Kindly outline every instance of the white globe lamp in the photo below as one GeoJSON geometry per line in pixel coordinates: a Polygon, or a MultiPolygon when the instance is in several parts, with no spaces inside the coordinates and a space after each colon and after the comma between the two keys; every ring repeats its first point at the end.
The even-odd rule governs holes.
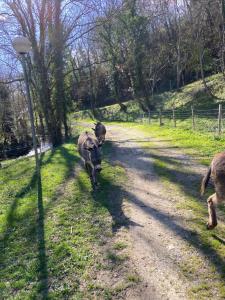
{"type": "Polygon", "coordinates": [[[27,38],[23,36],[19,36],[15,37],[12,43],[12,44],[14,48],[18,54],[27,54],[31,49],[31,43],[28,38],[27,38]]]}

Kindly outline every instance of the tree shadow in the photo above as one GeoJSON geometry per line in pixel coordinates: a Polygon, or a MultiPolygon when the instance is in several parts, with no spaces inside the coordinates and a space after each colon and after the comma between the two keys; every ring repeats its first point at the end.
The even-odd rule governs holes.
{"type": "MultiPolygon", "coordinates": [[[[4,280],[11,280],[11,276],[15,276],[16,273],[20,265],[24,265],[24,268],[32,262],[36,261],[35,266],[27,278],[29,278],[27,284],[33,284],[34,288],[31,294],[35,294],[42,299],[47,299],[48,295],[49,285],[45,235],[45,216],[52,206],[54,202],[54,199],[57,199],[57,193],[51,197],[49,201],[44,206],[43,198],[42,182],[37,180],[36,172],[34,171],[27,184],[20,189],[15,195],[7,212],[3,232],[0,238],[0,247],[1,253],[0,258],[0,262],[2,274],[7,274],[4,280]],[[26,209],[20,214],[21,207],[26,209]],[[35,192],[35,187],[38,187],[37,194],[35,192]],[[12,268],[14,266],[15,269],[12,273],[12,268]]],[[[66,166],[65,173],[65,181],[70,176],[75,164],[78,160],[78,156],[74,155],[65,148],[61,146],[51,152],[45,160],[46,153],[43,153],[40,158],[40,163],[41,167],[45,166],[53,162],[54,156],[59,152],[66,166]]]]}
{"type": "MultiPolygon", "coordinates": [[[[112,221],[112,232],[114,233],[118,231],[122,227],[129,228],[129,226],[142,226],[139,224],[134,222],[127,217],[124,212],[123,209],[124,192],[121,186],[115,184],[104,176],[101,172],[98,176],[99,182],[99,186],[96,191],[92,190],[91,193],[94,202],[95,200],[97,205],[98,204],[105,207],[111,215],[112,221]]],[[[112,146],[112,142],[106,141],[103,148],[103,155],[105,159],[109,164],[109,158],[111,155],[112,146]]],[[[80,190],[84,193],[88,193],[90,192],[80,179],[78,176],[77,181],[80,190]]]]}
{"type": "MultiPolygon", "coordinates": [[[[24,251],[30,250],[34,252],[33,245],[37,244],[38,254],[38,278],[39,284],[37,288],[37,293],[42,296],[43,299],[46,299],[48,294],[48,281],[47,262],[45,245],[44,228],[44,210],[43,205],[42,186],[41,179],[37,177],[36,169],[32,175],[30,180],[27,185],[22,188],[15,196],[14,200],[11,205],[8,211],[6,218],[5,227],[5,231],[0,241],[1,256],[0,259],[1,265],[7,267],[6,264],[8,260],[9,251],[10,247],[13,247],[14,239],[24,238],[23,244],[19,250],[24,251]],[[37,186],[37,194],[33,197],[37,199],[37,205],[38,209],[37,214],[37,220],[33,213],[35,209],[35,201],[28,210],[23,218],[18,218],[15,213],[15,212],[21,203],[21,199],[31,192],[37,186]],[[15,231],[18,233],[15,236],[15,231]]],[[[40,166],[41,164],[45,154],[42,154],[40,158],[40,166]]],[[[18,255],[20,254],[16,253],[18,255]]]]}
{"type": "MultiPolygon", "coordinates": [[[[192,159],[191,157],[185,156],[181,153],[180,155],[171,156],[166,154],[166,148],[162,150],[165,150],[161,156],[161,152],[155,152],[161,149],[153,149],[150,147],[143,148],[135,147],[130,148],[122,146],[118,147],[113,143],[109,142],[107,147],[112,149],[111,154],[107,157],[115,164],[119,164],[126,167],[131,169],[136,170],[141,177],[146,179],[146,175],[154,169],[155,169],[156,173],[167,180],[179,185],[179,186],[183,191],[186,194],[193,197],[200,197],[200,187],[201,181],[203,177],[202,170],[198,170],[195,167],[195,170],[191,170],[191,166],[196,164],[196,158],[192,159]]],[[[158,180],[157,176],[151,176],[150,180],[158,180]]]]}
{"type": "Polygon", "coordinates": [[[215,240],[219,241],[222,245],[225,245],[225,240],[217,235],[216,234],[212,234],[212,236],[215,240]]]}
{"type": "Polygon", "coordinates": [[[48,295],[48,277],[47,258],[46,251],[45,234],[44,213],[43,198],[42,187],[42,183],[41,178],[38,178],[38,206],[37,227],[37,235],[38,249],[39,269],[39,273],[38,280],[40,284],[39,283],[39,288],[38,293],[42,295],[43,299],[47,299],[48,295]]]}
{"type": "Polygon", "coordinates": [[[100,190],[92,193],[93,197],[93,199],[99,203],[103,206],[106,207],[111,216],[112,220],[112,232],[115,233],[122,227],[127,228],[131,227],[129,226],[134,226],[143,227],[143,226],[131,220],[130,219],[124,212],[123,207],[123,203],[125,195],[126,195],[125,192],[121,186],[113,184],[112,182],[102,176],[100,179],[100,190]]]}
{"type": "MultiPolygon", "coordinates": [[[[202,239],[202,238],[196,231],[185,228],[181,225],[172,217],[157,209],[153,207],[149,204],[144,203],[138,198],[134,195],[132,193],[126,192],[128,201],[130,202],[161,223],[167,228],[173,232],[184,240],[188,243],[193,246],[199,251],[213,264],[223,280],[225,279],[225,258],[213,248],[208,241],[202,239]]],[[[212,237],[224,244],[225,244],[225,241],[212,234],[212,237]]],[[[200,221],[198,226],[204,226],[200,221]]],[[[162,201],[162,199],[159,200],[162,201]]]]}
{"type": "MultiPolygon", "coordinates": [[[[126,168],[133,170],[138,173],[140,177],[147,179],[148,171],[154,175],[154,169],[157,175],[149,177],[149,180],[158,180],[158,176],[165,179],[179,187],[183,194],[196,199],[196,202],[200,203],[206,216],[207,214],[206,201],[200,200],[200,184],[202,177],[202,170],[192,169],[191,165],[195,166],[195,162],[191,159],[186,158],[186,165],[184,162],[184,156],[171,157],[169,153],[162,156],[160,153],[155,151],[145,152],[141,148],[135,147],[129,148],[120,145],[119,147],[112,143],[107,146],[112,148],[108,156],[110,161],[119,165],[126,166],[126,168]]],[[[178,222],[174,220],[174,218],[155,208],[150,205],[143,202],[129,191],[120,191],[126,199],[157,220],[170,230],[201,252],[213,264],[223,280],[225,277],[225,257],[210,244],[210,239],[203,236],[195,231],[183,227],[183,226],[178,223],[186,220],[183,219],[178,222]]],[[[194,220],[196,226],[201,227],[208,235],[213,237],[212,233],[207,231],[202,217],[198,220],[194,220]]],[[[159,202],[164,201],[163,197],[159,197],[159,202]]]]}

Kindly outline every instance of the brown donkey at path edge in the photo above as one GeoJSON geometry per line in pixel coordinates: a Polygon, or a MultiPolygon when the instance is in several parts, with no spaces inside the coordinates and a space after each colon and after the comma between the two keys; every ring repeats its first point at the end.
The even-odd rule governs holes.
{"type": "Polygon", "coordinates": [[[207,200],[208,204],[209,220],[207,224],[207,229],[212,229],[217,226],[216,208],[216,204],[225,201],[225,151],[215,155],[212,161],[209,169],[207,173],[204,177],[201,184],[201,195],[203,195],[210,179],[210,177],[212,178],[215,188],[215,193],[210,196],[207,200]]]}

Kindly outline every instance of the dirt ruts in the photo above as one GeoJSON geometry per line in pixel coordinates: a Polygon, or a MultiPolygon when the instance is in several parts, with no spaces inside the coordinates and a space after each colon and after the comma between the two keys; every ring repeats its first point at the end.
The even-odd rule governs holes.
{"type": "MultiPolygon", "coordinates": [[[[201,175],[205,171],[205,167],[201,166],[177,149],[167,145],[162,141],[148,137],[140,132],[128,129],[121,126],[112,125],[107,127],[107,139],[113,143],[113,149],[111,157],[112,163],[122,165],[126,170],[128,178],[127,184],[124,187],[124,200],[123,210],[130,223],[128,233],[131,244],[129,252],[131,263],[141,278],[142,284],[139,291],[134,289],[128,289],[125,299],[169,299],[174,300],[189,299],[189,291],[193,286],[193,278],[189,280],[183,273],[182,268],[186,263],[190,256],[194,256],[207,268],[207,259],[189,241],[195,233],[188,227],[189,211],[185,214],[176,209],[176,205],[182,198],[184,194],[175,192],[167,187],[156,173],[153,166],[153,160],[158,156],[165,160],[179,161],[183,167],[191,169],[192,178],[184,173],[183,174],[187,181],[195,180],[197,175],[201,175]],[[146,151],[144,143],[154,142],[154,151],[150,152],[146,151]]],[[[196,281],[198,280],[196,273],[196,281]]]]}

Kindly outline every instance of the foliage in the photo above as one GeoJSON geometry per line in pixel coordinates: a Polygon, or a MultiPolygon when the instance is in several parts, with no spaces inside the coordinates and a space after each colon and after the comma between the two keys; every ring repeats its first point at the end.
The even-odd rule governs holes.
{"type": "MultiPolygon", "coordinates": [[[[223,101],[219,100],[225,98],[225,90],[223,82],[223,74],[217,74],[207,77],[207,82],[210,87],[213,87],[213,92],[219,99],[211,97],[211,96],[207,94],[201,80],[194,82],[183,87],[177,91],[167,91],[160,94],[157,94],[151,97],[151,102],[155,104],[155,110],[152,111],[152,113],[159,111],[160,107],[163,111],[166,110],[170,110],[174,107],[178,113],[184,111],[189,111],[191,114],[191,105],[196,109],[204,110],[208,110],[208,113],[213,113],[213,109],[218,109],[218,103],[223,103],[223,101]]],[[[127,107],[127,112],[125,113],[121,111],[119,105],[116,104],[97,109],[97,115],[92,115],[89,110],[84,110],[76,113],[73,115],[77,118],[88,118],[104,120],[131,121],[141,117],[144,112],[143,109],[144,99],[142,98],[138,100],[132,100],[124,103],[127,107]]],[[[207,116],[206,119],[207,122],[207,116]]]]}
{"type": "Polygon", "coordinates": [[[8,157],[18,157],[16,156],[27,154],[31,148],[32,144],[31,142],[31,138],[29,134],[29,126],[27,121],[26,110],[24,106],[24,100],[19,92],[14,91],[2,84],[0,84],[0,159],[4,159],[8,157]]]}
{"type": "MultiPolygon", "coordinates": [[[[197,2],[187,0],[183,3],[163,1],[159,3],[141,3],[135,0],[123,1],[120,10],[114,5],[107,7],[104,15],[96,19],[104,23],[89,35],[94,39],[89,41],[91,49],[95,48],[95,61],[105,61],[102,65],[103,76],[108,84],[108,92],[105,96],[111,105],[111,97],[123,108],[121,102],[127,99],[135,99],[140,102],[141,109],[147,112],[159,105],[160,100],[156,95],[165,90],[169,93],[173,90],[178,90],[188,83],[203,78],[205,95],[212,99],[218,97],[213,92],[213,86],[209,86],[204,77],[223,70],[224,59],[222,50],[223,38],[222,12],[220,2],[202,1],[197,2]],[[112,11],[116,12],[113,18],[111,15],[112,11]]],[[[96,106],[107,106],[107,101],[99,99],[100,103],[95,100],[96,106]]],[[[90,74],[86,71],[87,81],[91,80],[90,74]]],[[[88,66],[90,62],[82,55],[88,66]]],[[[82,108],[90,108],[90,105],[86,104],[82,108]]]]}
{"type": "MultiPolygon", "coordinates": [[[[135,99],[143,111],[147,113],[163,104],[162,92],[167,91],[163,98],[168,96],[174,103],[169,103],[170,106],[179,102],[179,91],[183,92],[187,83],[191,83],[201,78],[204,84],[204,88],[195,91],[195,96],[189,95],[184,96],[204,100],[209,103],[219,99],[221,95],[214,92],[215,85],[208,82],[207,76],[222,72],[221,88],[224,82],[225,67],[224,42],[225,31],[224,22],[225,18],[223,1],[218,0],[182,1],[139,1],[135,0],[101,1],[93,0],[95,5],[89,5],[88,0],[82,2],[71,0],[61,1],[55,0],[21,1],[17,4],[13,1],[7,1],[1,0],[5,3],[4,14],[10,17],[0,24],[0,31],[4,38],[0,43],[0,49],[6,69],[13,79],[21,73],[20,68],[15,75],[10,60],[13,56],[11,46],[11,37],[18,32],[28,37],[32,45],[32,55],[25,60],[31,84],[38,134],[44,138],[48,136],[53,145],[58,145],[71,134],[68,122],[68,114],[71,110],[90,109],[94,117],[98,117],[98,108],[114,103],[118,103],[122,113],[126,113],[127,107],[124,101],[135,99]]],[[[15,86],[12,79],[11,87],[15,86]]],[[[23,84],[20,89],[25,90],[23,84]]]]}

